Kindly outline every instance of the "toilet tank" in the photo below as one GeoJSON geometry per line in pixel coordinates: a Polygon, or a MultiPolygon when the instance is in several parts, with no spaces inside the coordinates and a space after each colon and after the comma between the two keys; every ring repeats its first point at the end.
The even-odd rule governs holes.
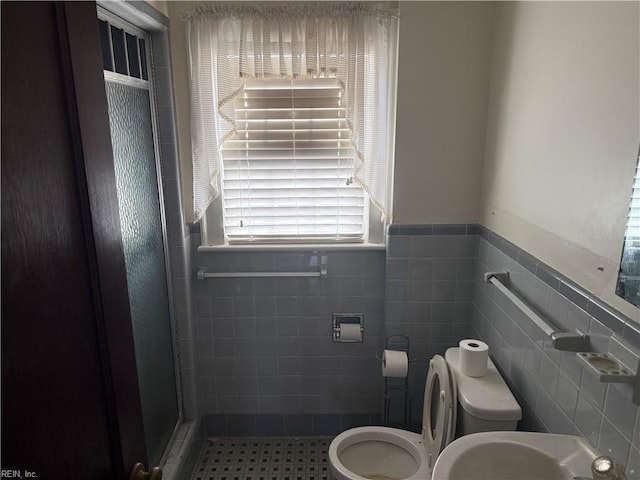
{"type": "Polygon", "coordinates": [[[489,358],[487,375],[480,377],[469,377],[460,373],[458,363],[459,348],[455,347],[447,350],[445,354],[445,359],[454,375],[456,383],[458,400],[456,437],[478,432],[515,430],[518,422],[522,417],[522,410],[492,361],[489,358]]]}

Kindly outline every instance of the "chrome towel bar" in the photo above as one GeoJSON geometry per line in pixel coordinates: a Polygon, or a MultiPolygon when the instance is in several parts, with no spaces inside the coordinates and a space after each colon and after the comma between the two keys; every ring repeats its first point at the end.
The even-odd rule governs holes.
{"type": "Polygon", "coordinates": [[[271,277],[327,277],[327,268],[323,267],[319,271],[313,272],[231,272],[209,273],[206,272],[206,268],[200,268],[197,273],[197,280],[204,280],[207,278],[248,278],[271,277]]]}
{"type": "Polygon", "coordinates": [[[586,350],[588,345],[588,336],[580,331],[574,332],[560,332],[556,329],[544,318],[535,311],[522,299],[518,296],[507,286],[509,282],[509,272],[485,272],[484,277],[485,281],[493,285],[510,300],[550,338],[555,349],[563,351],[582,352],[586,350]]]}

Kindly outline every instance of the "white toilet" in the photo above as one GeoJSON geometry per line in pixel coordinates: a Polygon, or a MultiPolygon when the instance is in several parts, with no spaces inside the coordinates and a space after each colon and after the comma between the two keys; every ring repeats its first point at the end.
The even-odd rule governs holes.
{"type": "Polygon", "coordinates": [[[333,439],[329,448],[329,459],[331,471],[336,480],[427,480],[431,478],[431,470],[438,455],[455,437],[477,432],[514,430],[522,415],[521,409],[490,358],[487,375],[477,378],[458,373],[458,347],[447,349],[444,358],[438,354],[431,359],[425,387],[422,434],[382,426],[358,427],[343,432],[333,439]]]}

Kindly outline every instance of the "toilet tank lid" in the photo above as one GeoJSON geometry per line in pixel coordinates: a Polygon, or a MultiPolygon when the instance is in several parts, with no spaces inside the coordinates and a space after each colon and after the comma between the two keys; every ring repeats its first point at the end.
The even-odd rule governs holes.
{"type": "Polygon", "coordinates": [[[520,420],[522,416],[522,410],[504,380],[491,360],[489,358],[487,374],[483,377],[469,377],[460,373],[458,365],[459,348],[455,347],[447,350],[444,357],[454,374],[458,392],[458,401],[464,410],[471,415],[484,420],[507,421],[520,420]]]}

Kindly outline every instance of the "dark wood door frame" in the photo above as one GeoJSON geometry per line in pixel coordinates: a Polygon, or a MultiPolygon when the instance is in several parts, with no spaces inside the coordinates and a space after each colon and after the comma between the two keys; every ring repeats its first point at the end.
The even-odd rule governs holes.
{"type": "Polygon", "coordinates": [[[96,9],[95,2],[70,2],[56,5],[61,23],[66,27],[68,47],[62,42],[62,51],[68,52],[68,66],[64,70],[72,75],[65,81],[73,94],[69,95],[69,110],[77,112],[77,134],[73,136],[79,144],[76,158],[80,184],[86,182],[88,213],[85,226],[92,237],[95,251],[95,279],[98,283],[95,293],[97,297],[95,302],[103,311],[97,316],[103,344],[103,360],[107,365],[105,383],[112,388],[115,419],[124,467],[127,472],[137,462],[147,462],[137,375],[135,368],[135,351],[131,321],[119,216],[115,174],[111,141],[96,9]]]}
{"type": "Polygon", "coordinates": [[[41,478],[103,478],[107,480],[126,479],[135,462],[147,462],[119,217],[95,2],[2,2],[2,428],[2,468],[25,469],[36,464],[41,478]],[[66,424],[60,417],[74,414],[87,415],[86,432],[82,428],[82,417],[66,424]],[[67,465],[55,464],[54,451],[62,454],[67,465]],[[95,461],[87,450],[87,443],[93,447],[95,461]],[[71,391],[76,375],[78,379],[77,391],[71,391]],[[58,431],[47,432],[48,421],[58,431]],[[59,376],[60,390],[51,375],[59,376]]]}

